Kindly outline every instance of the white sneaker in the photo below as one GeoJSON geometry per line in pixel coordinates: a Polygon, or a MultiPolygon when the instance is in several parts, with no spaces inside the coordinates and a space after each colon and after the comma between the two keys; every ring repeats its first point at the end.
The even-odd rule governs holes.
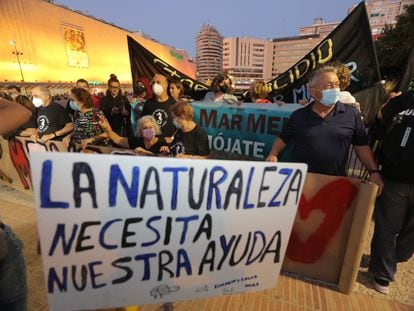
{"type": "Polygon", "coordinates": [[[383,294],[387,295],[389,292],[389,281],[385,281],[385,280],[378,279],[374,277],[373,280],[375,290],[383,294]]]}

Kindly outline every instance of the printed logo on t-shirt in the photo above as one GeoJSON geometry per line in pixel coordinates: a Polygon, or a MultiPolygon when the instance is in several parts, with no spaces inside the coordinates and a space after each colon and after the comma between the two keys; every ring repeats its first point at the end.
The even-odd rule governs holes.
{"type": "Polygon", "coordinates": [[[38,120],[38,131],[42,133],[46,131],[49,127],[49,121],[46,115],[41,115],[38,120]]]}
{"type": "Polygon", "coordinates": [[[181,142],[181,141],[171,145],[170,148],[171,152],[175,157],[177,154],[184,153],[185,153],[185,148],[183,142],[181,142]]]}
{"type": "Polygon", "coordinates": [[[166,111],[162,109],[156,109],[153,113],[153,117],[154,117],[157,123],[160,127],[162,127],[167,123],[168,115],[166,111]]]}

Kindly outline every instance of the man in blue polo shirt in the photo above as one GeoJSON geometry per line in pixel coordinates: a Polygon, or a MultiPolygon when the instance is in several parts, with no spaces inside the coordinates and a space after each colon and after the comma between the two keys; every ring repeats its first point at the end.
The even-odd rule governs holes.
{"type": "Polygon", "coordinates": [[[352,106],[338,102],[340,92],[338,75],[335,68],[331,66],[325,66],[316,70],[311,77],[308,84],[310,94],[314,100],[309,105],[293,112],[286,126],[280,135],[275,141],[266,160],[276,162],[279,154],[289,143],[293,142],[292,161],[308,163],[308,172],[339,176],[346,176],[346,160],[351,142],[358,157],[370,173],[370,180],[379,186],[378,195],[382,191],[383,183],[377,166],[368,143],[360,113],[352,106]]]}

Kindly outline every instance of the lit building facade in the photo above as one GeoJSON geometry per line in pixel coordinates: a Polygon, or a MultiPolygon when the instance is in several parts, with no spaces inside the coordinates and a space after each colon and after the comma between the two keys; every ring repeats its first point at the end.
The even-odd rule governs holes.
{"type": "MultiPolygon", "coordinates": [[[[379,37],[383,32],[385,25],[395,26],[397,22],[397,16],[404,12],[404,7],[410,5],[414,5],[414,0],[373,0],[367,1],[365,3],[368,15],[370,22],[372,34],[375,39],[379,37]]],[[[348,13],[350,13],[356,6],[355,4],[353,7],[349,8],[348,13]]]]}
{"type": "Polygon", "coordinates": [[[232,80],[235,85],[236,89],[248,89],[252,81],[259,80],[268,80],[272,78],[272,73],[271,69],[272,63],[272,59],[271,55],[272,49],[272,45],[271,41],[249,37],[242,37],[240,38],[225,38],[223,41],[223,71],[231,76],[232,80]]]}
{"type": "Polygon", "coordinates": [[[301,27],[299,33],[300,36],[307,35],[319,35],[323,38],[330,34],[340,23],[341,22],[324,22],[322,18],[315,18],[314,21],[313,25],[309,26],[301,27]]]}
{"type": "Polygon", "coordinates": [[[315,47],[324,38],[319,34],[314,34],[310,35],[306,35],[282,38],[272,39],[273,46],[272,61],[272,77],[275,77],[281,74],[293,66],[297,62],[301,59],[315,47]]]}
{"type": "Polygon", "coordinates": [[[186,52],[159,43],[93,17],[47,1],[39,0],[0,0],[0,84],[14,84],[22,80],[26,83],[73,84],[80,78],[101,83],[105,85],[111,73],[116,74],[122,85],[131,85],[132,79],[127,40],[127,34],[133,38],[158,57],[192,78],[195,78],[195,65],[189,60],[186,52]]]}
{"type": "Polygon", "coordinates": [[[207,24],[202,26],[202,28],[197,35],[196,42],[196,57],[197,79],[199,81],[207,84],[218,74],[222,72],[222,62],[223,42],[223,38],[217,30],[212,26],[207,24]]]}

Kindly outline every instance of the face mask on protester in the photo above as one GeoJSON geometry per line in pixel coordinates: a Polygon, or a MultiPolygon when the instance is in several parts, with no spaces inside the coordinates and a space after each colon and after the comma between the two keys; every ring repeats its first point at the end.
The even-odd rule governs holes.
{"type": "Polygon", "coordinates": [[[222,85],[220,85],[219,88],[222,93],[226,94],[229,90],[229,86],[226,84],[222,85]]]}
{"type": "Polygon", "coordinates": [[[72,100],[70,100],[69,103],[71,109],[76,111],[80,111],[80,108],[77,102],[72,100]]]}
{"type": "Polygon", "coordinates": [[[44,105],[44,101],[40,98],[34,97],[32,100],[33,105],[37,108],[38,108],[44,105]]]}
{"type": "Polygon", "coordinates": [[[137,92],[136,93],[138,96],[144,93],[146,90],[145,86],[141,85],[143,84],[138,84],[136,90],[137,88],[137,92]]]}
{"type": "Polygon", "coordinates": [[[156,96],[160,96],[164,91],[163,86],[157,83],[154,83],[152,87],[152,89],[154,93],[156,96]]]}
{"type": "Polygon", "coordinates": [[[142,135],[145,139],[149,141],[150,140],[155,136],[155,132],[154,129],[150,128],[145,128],[147,129],[143,129],[142,134],[142,135]]]}
{"type": "Polygon", "coordinates": [[[329,107],[333,105],[338,101],[340,94],[340,89],[338,88],[334,88],[332,89],[326,89],[321,91],[322,93],[322,97],[319,101],[325,106],[329,107]]]}
{"type": "Polygon", "coordinates": [[[14,93],[10,95],[14,101],[17,97],[19,95],[14,93]]]}
{"type": "Polygon", "coordinates": [[[178,123],[178,118],[174,118],[173,121],[174,126],[179,129],[181,129],[181,124],[178,123]]]}

